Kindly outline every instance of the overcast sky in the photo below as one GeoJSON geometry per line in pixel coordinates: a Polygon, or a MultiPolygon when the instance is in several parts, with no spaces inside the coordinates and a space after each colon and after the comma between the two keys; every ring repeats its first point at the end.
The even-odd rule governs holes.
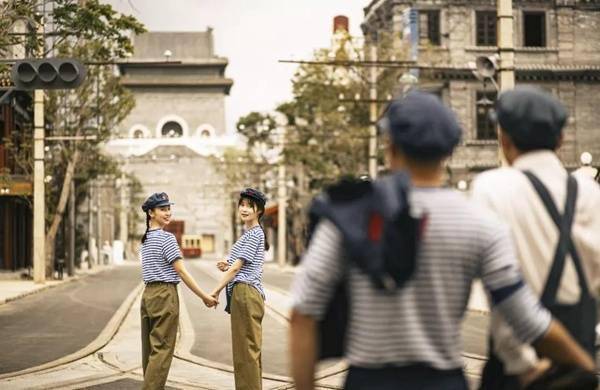
{"type": "Polygon", "coordinates": [[[309,59],[314,49],[329,47],[332,32],[333,18],[336,14],[349,16],[351,35],[361,35],[360,26],[364,8],[371,0],[172,0],[166,1],[144,0],[106,0],[121,12],[133,15],[145,24],[149,31],[205,31],[208,26],[214,27],[215,54],[229,58],[226,76],[234,80],[234,85],[226,102],[226,116],[228,130],[233,131],[238,118],[252,111],[270,111],[278,104],[291,98],[291,78],[297,65],[277,63],[278,59],[309,59]]]}

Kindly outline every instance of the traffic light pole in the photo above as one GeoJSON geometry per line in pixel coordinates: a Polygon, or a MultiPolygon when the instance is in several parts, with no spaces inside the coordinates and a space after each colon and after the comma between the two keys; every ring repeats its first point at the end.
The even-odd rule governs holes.
{"type": "Polygon", "coordinates": [[[44,123],[44,91],[37,88],[34,92],[34,152],[33,193],[33,270],[34,282],[40,284],[45,283],[46,274],[45,265],[45,203],[44,162],[44,138],[45,134],[44,123]]]}

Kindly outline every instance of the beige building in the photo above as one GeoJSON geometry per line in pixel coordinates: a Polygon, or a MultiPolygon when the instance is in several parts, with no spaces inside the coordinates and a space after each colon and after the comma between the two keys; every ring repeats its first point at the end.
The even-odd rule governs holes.
{"type": "MultiPolygon", "coordinates": [[[[134,94],[136,106],[120,125],[117,136],[107,146],[108,151],[122,158],[125,170],[136,175],[143,187],[143,195],[165,191],[174,203],[172,228],[184,247],[201,247],[205,255],[222,255],[231,242],[230,194],[226,192],[220,159],[227,148],[237,146],[237,137],[226,135],[225,118],[225,99],[234,82],[225,76],[228,59],[215,55],[212,29],[202,32],[151,32],[134,37],[134,56],[119,66],[123,84],[134,94]]],[[[141,221],[133,233],[142,236],[145,227],[141,221]]],[[[140,205],[131,205],[138,209],[140,205]]]]}
{"type": "MultiPolygon", "coordinates": [[[[498,165],[498,144],[494,125],[489,121],[488,111],[496,97],[495,88],[488,83],[486,87],[473,75],[472,66],[478,56],[490,56],[497,53],[497,37],[496,2],[492,0],[419,0],[415,1],[393,0],[373,0],[365,9],[365,19],[362,27],[367,39],[379,39],[383,32],[391,33],[399,47],[410,53],[411,46],[409,30],[411,17],[417,29],[413,31],[417,62],[425,67],[419,70],[419,84],[437,92],[456,112],[464,130],[463,140],[449,164],[452,183],[471,178],[474,173],[498,165]]],[[[559,153],[568,168],[578,168],[581,154],[589,151],[594,157],[593,165],[600,165],[600,111],[597,106],[600,92],[600,0],[559,0],[531,1],[513,1],[516,84],[536,85],[553,93],[567,106],[571,116],[566,129],[564,144],[559,153]]]]}

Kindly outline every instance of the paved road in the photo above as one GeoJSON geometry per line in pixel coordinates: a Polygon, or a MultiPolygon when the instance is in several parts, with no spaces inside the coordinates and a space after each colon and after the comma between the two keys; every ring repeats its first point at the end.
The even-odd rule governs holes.
{"type": "Polygon", "coordinates": [[[0,373],[12,372],[39,365],[73,353],[86,346],[96,338],[125,299],[140,281],[139,264],[122,266],[64,284],[31,296],[0,306],[0,373]]]}
{"type": "MultiPolygon", "coordinates": [[[[182,285],[181,290],[193,324],[195,333],[195,342],[191,350],[191,354],[213,361],[228,365],[232,365],[230,321],[229,315],[224,312],[225,298],[223,292],[221,302],[217,309],[207,309],[204,305],[186,286],[182,285]]],[[[266,312],[263,321],[263,372],[278,375],[288,375],[287,348],[287,326],[276,320],[266,312]]],[[[215,286],[216,280],[200,270],[191,265],[187,268],[202,288],[209,291],[215,286]]]]}
{"type": "MultiPolygon", "coordinates": [[[[126,378],[128,379],[120,379],[116,381],[106,383],[98,385],[90,386],[78,387],[74,387],[74,389],[85,389],[108,390],[112,390],[116,389],[123,390],[138,390],[142,388],[143,382],[137,380],[126,378]]],[[[165,389],[168,390],[176,390],[172,387],[166,386],[165,389]]]]}
{"type": "Polygon", "coordinates": [[[287,271],[282,271],[279,267],[274,264],[269,264],[264,267],[263,274],[263,282],[268,285],[276,287],[281,290],[285,291],[289,291],[294,277],[294,273],[287,271]]]}

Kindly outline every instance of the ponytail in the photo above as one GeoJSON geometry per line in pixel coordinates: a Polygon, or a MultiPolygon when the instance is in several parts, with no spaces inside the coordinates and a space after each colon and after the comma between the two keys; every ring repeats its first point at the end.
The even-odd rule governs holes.
{"type": "Polygon", "coordinates": [[[145,241],[146,241],[150,223],[150,216],[148,212],[146,212],[146,230],[141,240],[142,245],[145,241]]]}
{"type": "Polygon", "coordinates": [[[259,225],[260,227],[263,232],[264,240],[264,251],[268,251],[270,247],[267,237],[267,235],[262,225],[259,220],[259,225]]]}
{"type": "Polygon", "coordinates": [[[268,251],[270,247],[270,245],[269,245],[266,232],[261,223],[261,220],[263,216],[264,212],[264,207],[261,211],[258,221],[259,221],[259,225],[262,231],[263,231],[264,241],[264,251],[268,251]]]}

